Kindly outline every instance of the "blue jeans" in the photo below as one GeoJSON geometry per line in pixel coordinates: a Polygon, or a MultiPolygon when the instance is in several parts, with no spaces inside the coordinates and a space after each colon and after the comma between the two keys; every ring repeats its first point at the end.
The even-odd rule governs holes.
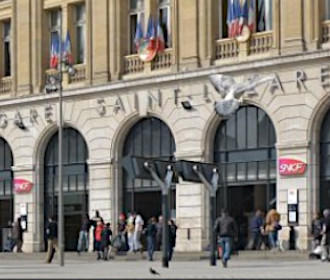
{"type": "Polygon", "coordinates": [[[220,240],[220,244],[222,248],[222,260],[225,262],[227,262],[230,258],[232,246],[232,237],[221,237],[220,240]]]}
{"type": "Polygon", "coordinates": [[[278,231],[271,231],[268,236],[269,238],[269,242],[272,249],[277,247],[278,233],[278,231]]]}
{"type": "Polygon", "coordinates": [[[155,237],[149,236],[147,236],[147,244],[148,256],[149,260],[152,260],[153,259],[153,255],[155,246],[155,237]]]}
{"type": "Polygon", "coordinates": [[[79,236],[77,250],[79,252],[86,250],[88,250],[89,244],[88,232],[86,231],[80,231],[79,234],[79,236]]]}

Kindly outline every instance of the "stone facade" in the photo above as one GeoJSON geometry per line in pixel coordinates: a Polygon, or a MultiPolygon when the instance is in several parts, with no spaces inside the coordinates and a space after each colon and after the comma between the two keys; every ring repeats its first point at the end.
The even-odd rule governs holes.
{"type": "MultiPolygon", "coordinates": [[[[237,81],[245,79],[250,74],[266,75],[276,73],[278,79],[257,88],[255,94],[244,95],[242,102],[260,107],[270,116],[276,131],[277,157],[291,157],[307,162],[307,171],[304,175],[293,177],[277,176],[277,205],[283,227],[280,238],[287,241],[289,237],[289,229],[287,225],[287,189],[294,188],[299,189],[299,219],[297,248],[308,249],[309,227],[313,215],[319,208],[319,136],[322,119],[330,107],[328,76],[321,77],[330,67],[330,52],[327,35],[329,23],[321,21],[322,0],[273,0],[273,31],[252,34],[250,41],[237,44],[234,39],[217,40],[217,26],[216,0],[171,0],[172,47],[151,62],[141,63],[137,55],[130,55],[128,51],[127,0],[85,0],[86,10],[86,63],[77,67],[80,79],[71,80],[64,73],[64,124],[77,129],[85,139],[89,153],[89,211],[91,215],[99,208],[105,220],[115,222],[122,208],[121,171],[119,166],[123,142],[130,128],[142,117],[155,116],[167,123],[175,139],[177,159],[212,161],[214,135],[216,128],[222,120],[214,111],[214,101],[220,98],[208,80],[208,75],[218,73],[233,75],[237,81]],[[180,102],[189,99],[195,110],[189,111],[183,109],[180,102]],[[156,102],[160,93],[162,102],[156,102]]],[[[43,249],[43,191],[44,187],[43,168],[43,157],[48,140],[55,131],[58,118],[58,94],[54,93],[46,95],[43,91],[48,63],[48,46],[46,42],[45,17],[46,10],[61,7],[63,12],[63,32],[70,23],[70,5],[82,1],[70,0],[7,0],[0,2],[0,20],[11,18],[12,25],[12,75],[1,79],[1,88],[10,83],[10,90],[0,90],[0,113],[6,115],[8,126],[0,128],[0,135],[10,144],[14,159],[13,173],[15,177],[22,177],[35,183],[33,190],[27,194],[14,194],[15,214],[19,215],[20,203],[28,203],[28,231],[24,233],[24,251],[38,251],[43,249]],[[26,130],[19,129],[13,122],[17,110],[22,116],[26,130]],[[31,111],[38,113],[31,119],[31,111]]],[[[176,198],[176,219],[179,226],[178,232],[177,251],[200,251],[207,245],[208,227],[208,194],[203,185],[183,182],[177,185],[176,198]]],[[[147,0],[146,9],[153,9],[156,0],[147,0]]]]}

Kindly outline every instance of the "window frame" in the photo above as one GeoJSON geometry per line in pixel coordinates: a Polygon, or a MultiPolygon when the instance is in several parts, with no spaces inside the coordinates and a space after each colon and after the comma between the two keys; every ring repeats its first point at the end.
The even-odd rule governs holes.
{"type": "Polygon", "coordinates": [[[11,27],[12,29],[11,23],[11,19],[7,19],[2,21],[2,33],[3,37],[2,48],[3,66],[2,64],[3,72],[3,77],[9,77],[12,75],[11,70],[11,27]],[[6,58],[6,45],[8,45],[8,60],[6,58]],[[9,30],[8,34],[6,34],[6,25],[9,25],[9,30]],[[8,65],[7,62],[7,60],[8,61],[8,65]]]}
{"type": "Polygon", "coordinates": [[[74,47],[75,51],[75,56],[74,58],[75,64],[85,64],[86,62],[86,4],[83,2],[74,5],[74,27],[75,43],[74,47]],[[78,29],[82,27],[84,37],[83,38],[83,46],[80,46],[80,42],[78,40],[78,29]],[[78,9],[81,8],[82,6],[82,17],[78,19],[78,9]],[[79,51],[82,47],[83,51],[83,58],[84,59],[80,60],[80,55],[79,51]]]}
{"type": "MultiPolygon", "coordinates": [[[[159,21],[161,20],[160,13],[161,15],[161,10],[167,9],[167,20],[166,18],[167,24],[166,22],[167,28],[167,39],[165,42],[165,48],[172,48],[173,43],[172,40],[172,32],[171,19],[172,15],[171,10],[171,0],[158,0],[158,5],[157,12],[159,21]]],[[[164,33],[164,28],[163,31],[164,33]]],[[[165,37],[164,39],[166,39],[165,37]]]]}
{"type": "MultiPolygon", "coordinates": [[[[47,11],[48,13],[48,34],[49,48],[49,52],[48,54],[50,59],[51,55],[52,38],[52,34],[54,33],[57,33],[57,37],[59,38],[59,44],[61,41],[61,37],[60,39],[61,31],[62,12],[62,10],[60,7],[56,7],[58,8],[51,9],[47,11]],[[57,17],[56,25],[53,25],[52,18],[53,20],[52,15],[55,13],[57,13],[58,19],[57,17]]],[[[50,66],[48,63],[48,68],[50,68],[50,66]]]]}
{"type": "Polygon", "coordinates": [[[135,30],[131,30],[132,20],[130,19],[134,16],[136,16],[136,26],[139,21],[141,21],[143,31],[144,29],[144,23],[145,17],[144,19],[145,9],[145,0],[134,0],[137,4],[136,3],[136,8],[132,8],[131,6],[131,2],[132,0],[130,0],[129,4],[128,23],[128,32],[129,36],[128,45],[129,54],[137,54],[137,49],[136,49],[134,40],[136,32],[136,27],[135,25],[135,30]]]}

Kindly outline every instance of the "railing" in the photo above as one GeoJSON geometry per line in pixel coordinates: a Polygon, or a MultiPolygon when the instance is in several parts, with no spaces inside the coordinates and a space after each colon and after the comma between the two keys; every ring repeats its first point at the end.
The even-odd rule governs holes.
{"type": "Polygon", "coordinates": [[[151,63],[151,70],[158,70],[167,68],[171,67],[172,63],[172,56],[173,50],[171,49],[166,49],[164,52],[158,53],[154,60],[151,63]]]}
{"type": "Polygon", "coordinates": [[[139,56],[136,54],[132,55],[129,55],[124,57],[124,70],[126,74],[132,74],[142,72],[144,71],[144,62],[140,60],[139,56]]]}
{"type": "Polygon", "coordinates": [[[250,52],[251,55],[255,54],[259,54],[267,52],[271,49],[273,42],[273,32],[271,31],[267,31],[265,32],[255,33],[251,35],[249,52],[250,52]]]}
{"type": "Polygon", "coordinates": [[[55,76],[53,75],[57,75],[59,74],[58,70],[54,69],[47,69],[45,72],[45,81],[48,81],[50,77],[55,76]]]}
{"type": "Polygon", "coordinates": [[[0,84],[0,94],[2,94],[9,93],[12,89],[12,78],[10,77],[3,77],[2,79],[1,77],[0,84]]]}
{"type": "Polygon", "coordinates": [[[69,83],[75,83],[80,82],[86,80],[86,66],[83,64],[76,64],[78,65],[74,65],[74,69],[76,70],[75,74],[72,76],[69,75],[69,83]]]}
{"type": "Polygon", "coordinates": [[[329,20],[322,22],[322,42],[325,43],[326,43],[330,41],[330,20],[329,20]]]}
{"type": "Polygon", "coordinates": [[[223,39],[216,41],[216,51],[215,55],[216,59],[223,59],[228,58],[237,57],[239,53],[239,49],[237,41],[234,39],[223,39]]]}

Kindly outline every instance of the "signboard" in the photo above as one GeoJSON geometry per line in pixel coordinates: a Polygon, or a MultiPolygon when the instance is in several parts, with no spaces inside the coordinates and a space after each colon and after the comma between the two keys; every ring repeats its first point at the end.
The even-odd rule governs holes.
{"type": "Polygon", "coordinates": [[[13,180],[14,188],[15,193],[29,193],[31,190],[33,186],[33,183],[25,179],[17,178],[13,180]]]}
{"type": "Polygon", "coordinates": [[[305,172],[307,164],[299,160],[292,159],[286,158],[280,158],[279,161],[279,171],[280,175],[301,175],[305,172]]]}
{"type": "Polygon", "coordinates": [[[287,204],[298,204],[298,190],[296,189],[289,189],[288,192],[288,200],[287,204]]]}

